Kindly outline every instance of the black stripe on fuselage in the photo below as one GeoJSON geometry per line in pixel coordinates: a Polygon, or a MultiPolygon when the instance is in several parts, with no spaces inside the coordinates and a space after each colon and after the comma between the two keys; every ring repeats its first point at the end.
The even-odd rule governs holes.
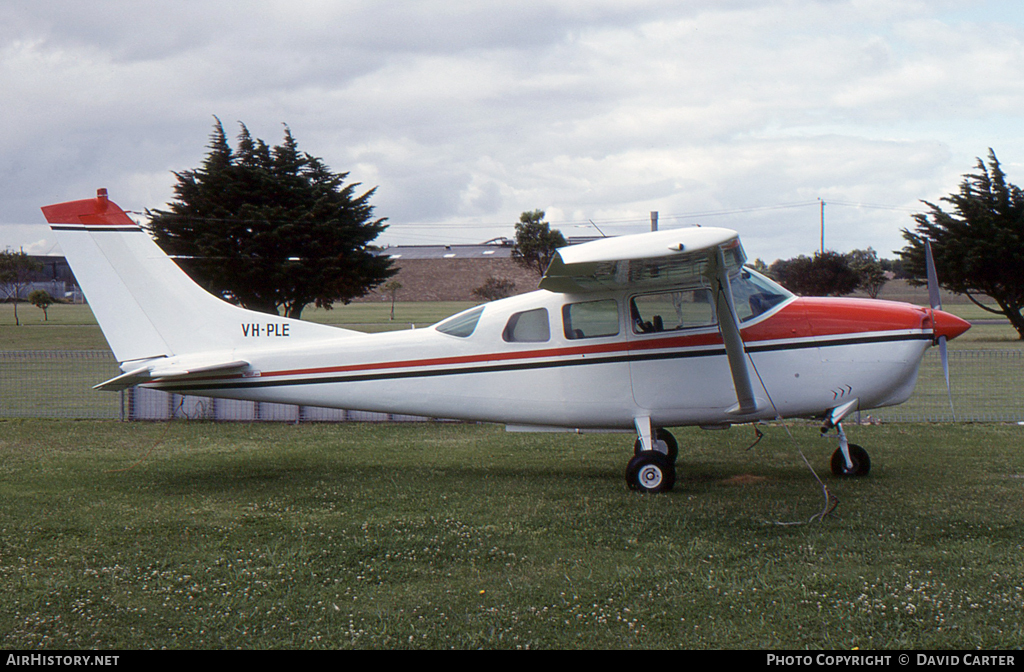
{"type": "MultiPolygon", "coordinates": [[[[256,377],[232,382],[188,383],[177,384],[157,382],[153,387],[169,391],[194,392],[222,390],[329,384],[433,377],[582,366],[722,356],[726,354],[724,346],[712,349],[643,353],[634,351],[617,355],[499,364],[377,373],[370,373],[268,380],[256,377]]],[[[901,334],[888,336],[854,337],[838,340],[747,346],[748,354],[875,343],[923,340],[933,340],[929,334],[901,334]]]]}
{"type": "Polygon", "coordinates": [[[141,228],[136,226],[88,225],[51,225],[51,230],[58,231],[83,231],[92,233],[97,232],[108,233],[119,232],[117,233],[130,232],[142,232],[141,228]]]}

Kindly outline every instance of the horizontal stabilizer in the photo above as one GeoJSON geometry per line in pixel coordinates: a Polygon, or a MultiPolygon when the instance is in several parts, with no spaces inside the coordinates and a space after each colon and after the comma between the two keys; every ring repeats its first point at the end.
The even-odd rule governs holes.
{"type": "Polygon", "coordinates": [[[198,377],[207,377],[211,374],[220,374],[229,375],[235,373],[241,373],[249,367],[249,362],[243,360],[194,366],[185,366],[160,360],[156,363],[135,369],[97,385],[93,389],[108,391],[118,391],[149,382],[171,379],[176,382],[198,377]]]}

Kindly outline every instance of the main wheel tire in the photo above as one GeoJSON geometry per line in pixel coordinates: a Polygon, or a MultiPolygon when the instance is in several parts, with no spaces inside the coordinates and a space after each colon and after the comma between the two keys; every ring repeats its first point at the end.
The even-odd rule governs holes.
{"type": "Polygon", "coordinates": [[[848,447],[853,467],[852,469],[848,469],[841,449],[836,449],[831,458],[831,471],[834,476],[842,478],[852,478],[865,476],[870,472],[871,464],[867,451],[860,446],[855,444],[849,444],[848,447]]]}
{"type": "Polygon", "coordinates": [[[630,489],[648,493],[655,493],[669,491],[674,485],[676,476],[674,464],[669,460],[667,456],[657,451],[644,451],[639,455],[635,456],[629,461],[626,471],[626,482],[630,489]]]}
{"type": "MultiPolygon", "coordinates": [[[[667,449],[667,455],[672,464],[678,459],[679,449],[678,443],[674,436],[668,431],[662,428],[655,429],[654,440],[665,442],[667,449]]],[[[638,456],[643,452],[643,448],[641,440],[637,438],[634,445],[634,455],[638,456]]]]}

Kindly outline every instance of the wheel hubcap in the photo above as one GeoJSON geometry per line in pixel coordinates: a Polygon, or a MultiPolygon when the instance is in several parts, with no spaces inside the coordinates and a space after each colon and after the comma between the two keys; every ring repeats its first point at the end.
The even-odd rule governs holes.
{"type": "Polygon", "coordinates": [[[662,483],[664,476],[661,469],[654,465],[647,465],[641,469],[639,476],[639,480],[643,487],[647,489],[657,488],[662,483]]]}

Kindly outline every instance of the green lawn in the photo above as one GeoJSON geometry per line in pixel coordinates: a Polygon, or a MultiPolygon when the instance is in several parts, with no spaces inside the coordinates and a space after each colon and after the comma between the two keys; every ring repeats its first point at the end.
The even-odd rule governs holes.
{"type": "Polygon", "coordinates": [[[628,491],[621,476],[633,442],[627,435],[511,434],[485,425],[317,425],[0,420],[0,646],[7,649],[459,647],[513,648],[1010,649],[1024,642],[1024,596],[1022,427],[1000,425],[856,427],[850,438],[870,449],[875,469],[862,481],[825,480],[840,504],[825,520],[807,522],[823,508],[823,494],[797,449],[823,474],[833,447],[811,426],[773,427],[751,452],[749,428],[725,432],[677,431],[682,446],[676,490],[649,497],[628,491]]]}
{"type": "Polygon", "coordinates": [[[18,315],[22,326],[15,326],[13,304],[2,303],[0,307],[0,350],[9,351],[42,350],[109,350],[108,346],[98,326],[91,310],[88,305],[55,304],[48,309],[48,320],[44,320],[43,312],[30,304],[18,304],[18,315]]]}
{"type": "MultiPolygon", "coordinates": [[[[1019,613],[1024,606],[1021,427],[1013,425],[892,425],[849,427],[850,439],[869,449],[874,467],[865,481],[826,481],[841,504],[826,520],[807,523],[824,505],[820,488],[799,456],[800,447],[823,476],[833,447],[813,426],[774,427],[752,452],[749,427],[722,432],[677,429],[682,447],[676,491],[659,497],[627,492],[622,475],[633,441],[628,435],[508,434],[491,425],[326,425],[0,420],[0,643],[6,649],[359,647],[506,648],[1016,648],[1024,639],[1019,613]]],[[[48,324],[34,306],[20,306],[23,327],[14,327],[9,305],[0,305],[0,350],[107,350],[88,306],[53,306],[48,324]]],[[[305,312],[305,319],[365,330],[422,327],[471,305],[467,303],[397,304],[394,323],[384,302],[305,312]]],[[[39,376],[26,369],[4,381],[42,379],[44,389],[87,387],[117,373],[112,361],[63,364],[39,376]]],[[[970,349],[1020,349],[1012,328],[986,324],[952,344],[970,349]]],[[[996,383],[1015,372],[1003,369],[970,386],[969,398],[984,408],[1008,393],[996,383]]],[[[24,386],[0,389],[0,399],[27,398],[24,386]]],[[[921,375],[926,385],[942,376],[930,359],[921,375]]],[[[89,393],[90,404],[117,404],[117,395],[89,393]]],[[[947,305],[972,320],[974,306],[947,305]]],[[[2,367],[37,366],[7,358],[2,367]]]]}

